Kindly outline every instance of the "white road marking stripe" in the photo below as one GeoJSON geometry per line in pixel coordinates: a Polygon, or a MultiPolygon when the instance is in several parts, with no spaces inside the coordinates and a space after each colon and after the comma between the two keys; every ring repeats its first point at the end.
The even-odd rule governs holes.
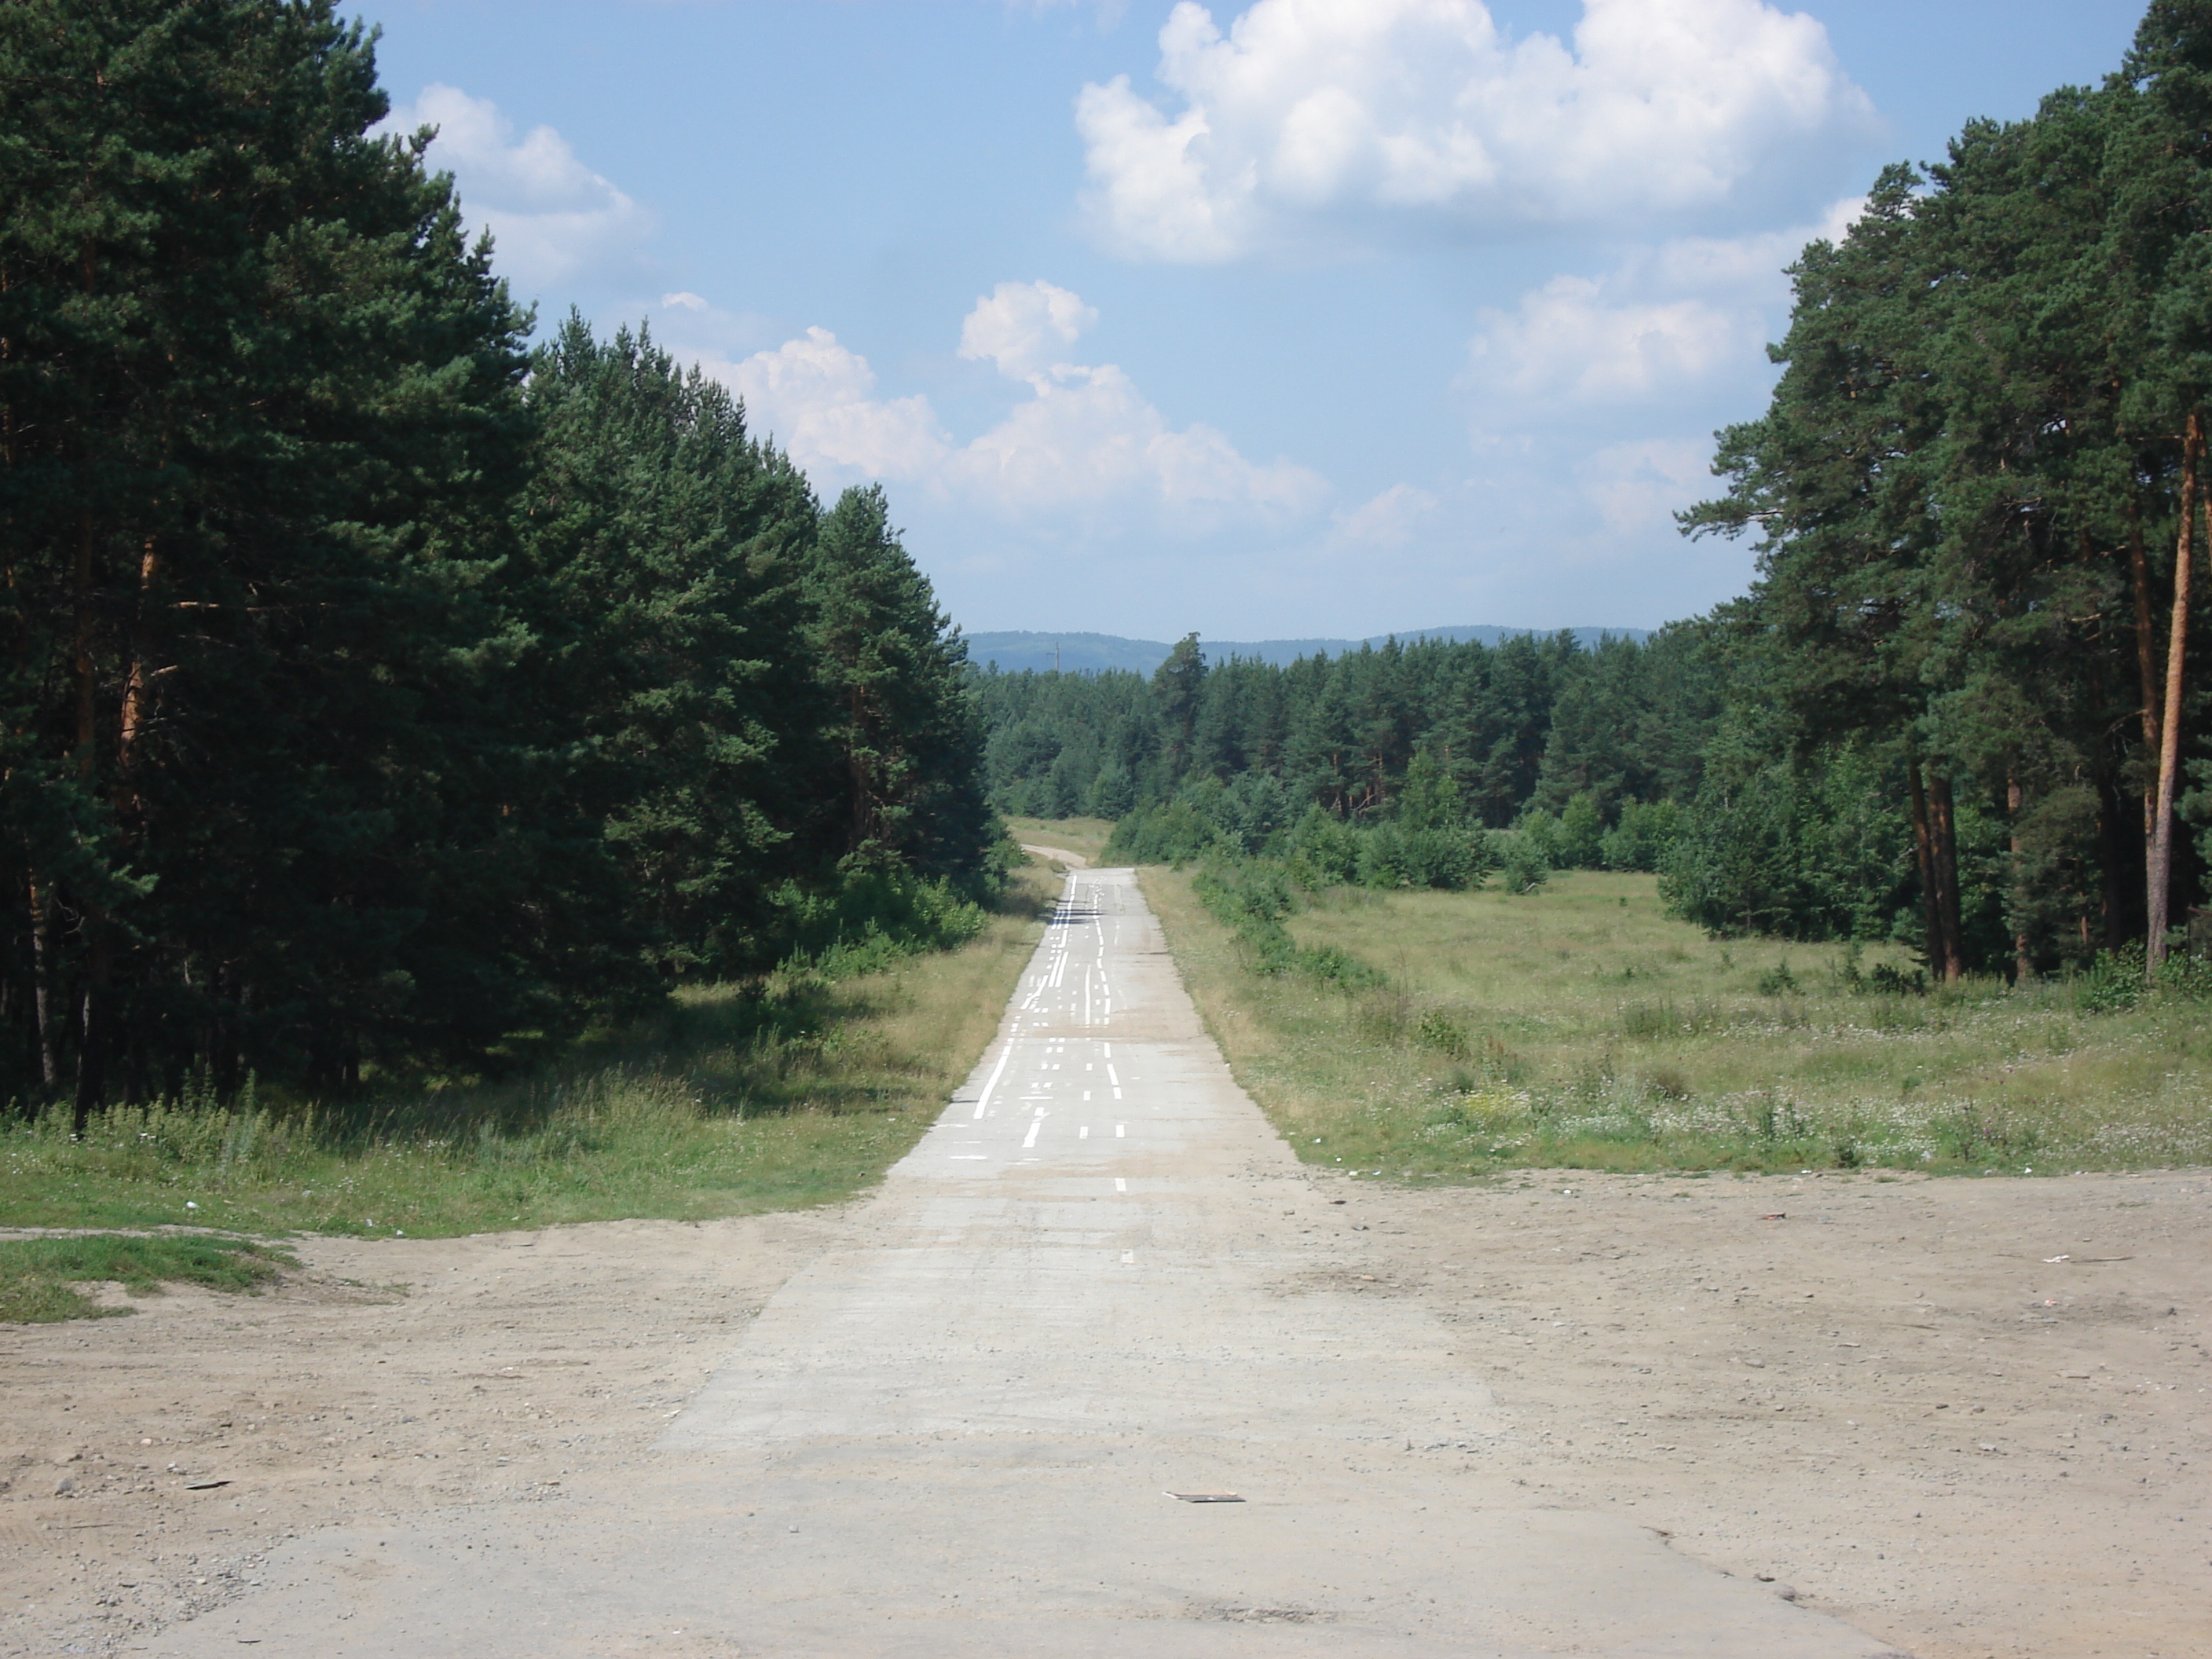
{"type": "Polygon", "coordinates": [[[1079,1127],[1079,1139],[1087,1139],[1089,1133],[1089,1126],[1085,1125],[1079,1127]]]}
{"type": "Polygon", "coordinates": [[[1115,1134],[1117,1138],[1126,1138],[1126,1123],[1117,1123],[1115,1127],[1115,1134]]]}
{"type": "Polygon", "coordinates": [[[1133,1250],[1124,1250],[1121,1255],[1121,1261],[1124,1265],[1133,1265],[1134,1261],[1134,1254],[1133,1250]]]}
{"type": "Polygon", "coordinates": [[[1118,1075],[1115,1067],[1109,1064],[1107,1068],[1109,1083],[1118,1085],[1119,1082],[1118,1075]]]}
{"type": "Polygon", "coordinates": [[[1010,1032],[994,1071],[977,1099],[973,1115],[978,1121],[984,1117],[988,1101],[1000,1078],[1011,1057],[1014,1045],[1014,1036],[1010,1032]]]}
{"type": "Polygon", "coordinates": [[[1116,1193],[1126,1193],[1127,1189],[1126,1178],[1116,1177],[1114,1182],[1116,1193]]]}
{"type": "Polygon", "coordinates": [[[1022,1145],[1024,1149],[1033,1148],[1036,1142],[1038,1133],[1042,1127],[1042,1114],[1040,1113],[1031,1124],[1022,1145]]]}

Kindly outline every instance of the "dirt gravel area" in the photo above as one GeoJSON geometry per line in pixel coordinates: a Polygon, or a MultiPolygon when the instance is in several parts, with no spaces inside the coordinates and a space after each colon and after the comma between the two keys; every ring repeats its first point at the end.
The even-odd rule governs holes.
{"type": "Polygon", "coordinates": [[[1691,1179],[1559,1172],[1470,1192],[1358,1192],[1345,1210],[1376,1236],[1379,1292],[1417,1295],[1469,1333],[1466,1352],[1506,1415],[1542,1446],[1518,1477],[1567,1507],[1630,1506],[1682,1551],[1733,1573],[1765,1578],[1924,1659],[1991,1656],[2212,1655],[2212,1405],[2205,1312],[2212,1298],[2212,1176],[2201,1173],[1939,1181],[1878,1175],[1691,1179]]]}
{"type": "MultiPolygon", "coordinates": [[[[1874,1176],[1687,1179],[1563,1173],[1430,1192],[1327,1177],[1332,1227],[1365,1245],[1360,1293],[1413,1299],[1467,1335],[1458,1352],[1519,1431],[1488,1462],[1562,1508],[1624,1507],[1691,1554],[1734,1574],[1759,1577],[1919,1656],[2212,1655],[2212,1383],[2204,1316],[2212,1291],[2212,1176],[2199,1173],[1946,1182],[1874,1176]]],[[[562,1480],[603,1477],[637,1461],[786,1278],[855,1224],[851,1210],[704,1224],[619,1223],[443,1241],[304,1241],[305,1271],[258,1298],[180,1291],[141,1302],[135,1317],[0,1330],[0,1654],[126,1653],[169,1626],[252,1594],[262,1553],[315,1528],[557,1499],[562,1480]]]]}
{"type": "Polygon", "coordinates": [[[136,1316],[0,1329],[0,1654],[126,1653],[160,1630],[252,1594],[261,1553],[314,1528],[379,1521],[400,1525],[427,1510],[552,1501],[564,1479],[636,1459],[732,1346],[736,1330],[841,1224],[836,1212],[817,1212],[704,1223],[620,1222],[434,1241],[307,1239],[297,1243],[305,1270],[258,1297],[181,1290],[137,1302],[136,1316]]]}

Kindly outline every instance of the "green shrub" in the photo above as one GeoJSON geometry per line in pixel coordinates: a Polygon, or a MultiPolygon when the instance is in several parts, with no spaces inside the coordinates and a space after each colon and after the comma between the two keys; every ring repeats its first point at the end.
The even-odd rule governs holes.
{"type": "Polygon", "coordinates": [[[1500,886],[1509,893],[1527,894],[1537,891],[1547,884],[1554,867],[1545,839],[1523,830],[1502,833],[1493,838],[1493,849],[1500,886]]]}
{"type": "Polygon", "coordinates": [[[2094,1015],[2115,1013],[2131,1009],[2140,1002],[2148,990],[2144,948],[2140,942],[2131,941],[2118,951],[2100,951],[2088,969],[2075,981],[2075,1007],[2079,1012],[2094,1015]]]}
{"type": "Polygon", "coordinates": [[[1672,801],[1649,803],[1632,801],[1623,804],[1616,826],[1601,838],[1601,853],[1605,867],[1616,871],[1656,872],[1682,832],[1682,810],[1672,801]]]}
{"type": "Polygon", "coordinates": [[[1774,968],[1761,974],[1758,982],[1759,992],[1763,995],[1778,996],[1802,994],[1802,987],[1785,960],[1774,968]]]}

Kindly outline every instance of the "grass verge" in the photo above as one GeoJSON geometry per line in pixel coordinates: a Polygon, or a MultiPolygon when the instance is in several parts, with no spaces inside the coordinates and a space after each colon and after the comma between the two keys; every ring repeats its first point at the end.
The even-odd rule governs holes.
{"type": "Polygon", "coordinates": [[[118,1282],[133,1297],[157,1293],[167,1283],[188,1283],[230,1291],[252,1291],[297,1261],[289,1252],[245,1240],[197,1235],[135,1236],[80,1235],[69,1237],[0,1240],[0,1322],[37,1322],[126,1314],[132,1309],[97,1304],[77,1287],[88,1283],[118,1282]]]}
{"type": "Polygon", "coordinates": [[[692,988],[650,1026],[600,1036],[560,1072],[509,1086],[465,1088],[346,1109],[292,1112],[170,1105],[110,1109],[75,1140],[64,1110],[0,1131],[0,1225],[50,1227],[199,1225],[240,1232],[434,1236],[623,1218],[703,1218],[835,1201],[871,1184],[909,1149],[988,1044],[1060,883],[1035,864],[1016,872],[1006,900],[977,937],[957,951],[906,957],[880,972],[836,979],[804,972],[753,986],[692,988]]]}
{"type": "Polygon", "coordinates": [[[1006,819],[1009,830],[1018,842],[1057,848],[1079,854],[1096,864],[1114,828],[1112,820],[1086,817],[1060,819],[1012,817],[1006,819]]]}
{"type": "Polygon", "coordinates": [[[1301,952],[1340,952],[1378,971],[1339,982],[1302,972],[1261,973],[1257,952],[1205,909],[1187,873],[1147,866],[1141,879],[1194,999],[1240,1079],[1308,1161],[1392,1177],[1469,1177],[1505,1167],[1757,1170],[1884,1167],[1952,1172],[2050,1173],[2212,1163],[2212,1094],[2204,1062],[2212,1045],[2204,1005],[2158,995],[2118,1012],[2094,1012],[2078,985],[2057,981],[2016,990],[1991,980],[1916,993],[1902,954],[1710,938],[1663,914],[1650,876],[1563,873],[1536,894],[1332,891],[1286,921],[1301,952]]]}

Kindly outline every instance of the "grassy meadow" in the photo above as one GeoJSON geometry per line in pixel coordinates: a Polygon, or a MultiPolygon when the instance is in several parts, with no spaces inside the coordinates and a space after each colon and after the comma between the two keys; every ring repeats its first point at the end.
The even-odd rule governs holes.
{"type": "Polygon", "coordinates": [[[1028,866],[981,934],[960,950],[907,957],[884,971],[837,980],[799,975],[758,988],[712,987],[685,991],[670,1012],[639,1030],[603,1034],[580,1047],[563,1069],[520,1084],[457,1089],[337,1109],[288,1111],[183,1104],[111,1109],[74,1140],[65,1110],[0,1130],[0,1227],[73,1229],[186,1225],[268,1236],[299,1231],[421,1237],[619,1218],[703,1218],[835,1201],[874,1182],[915,1140],[987,1046],[1059,885],[1048,871],[1028,866]]]}
{"type": "Polygon", "coordinates": [[[2154,997],[2124,1012],[2081,1011],[2074,982],[2050,981],[2017,990],[1988,979],[1917,993],[1909,988],[1911,963],[1902,952],[1713,939],[1663,914],[1652,876],[1563,872],[1534,894],[1329,891],[1287,921],[1300,946],[1336,946],[1381,971],[1384,985],[1351,992],[1303,975],[1255,974],[1248,949],[1194,896],[1190,874],[1149,866],[1142,878],[1192,993],[1240,1079],[1308,1161],[1399,1178],[1468,1176],[1504,1167],[1756,1170],[1872,1167],[2043,1173],[2212,1163],[2212,1025],[2205,1004],[2154,997]]]}

